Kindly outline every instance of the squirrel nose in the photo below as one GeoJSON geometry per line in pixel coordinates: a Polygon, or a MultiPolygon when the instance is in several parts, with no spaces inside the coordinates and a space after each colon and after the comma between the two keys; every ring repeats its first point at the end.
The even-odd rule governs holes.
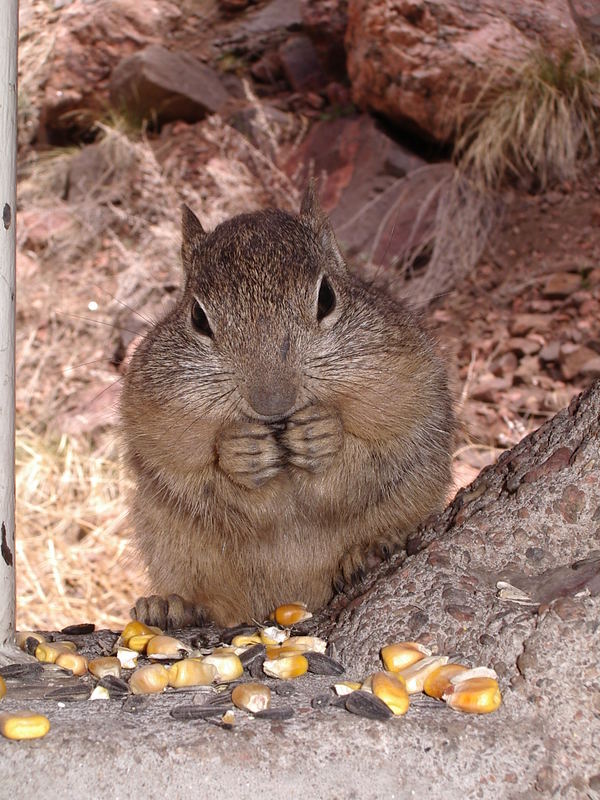
{"type": "Polygon", "coordinates": [[[294,407],[297,396],[297,386],[291,382],[279,380],[275,377],[270,380],[266,379],[252,386],[248,387],[247,400],[251,407],[257,414],[267,417],[284,417],[294,407]]]}

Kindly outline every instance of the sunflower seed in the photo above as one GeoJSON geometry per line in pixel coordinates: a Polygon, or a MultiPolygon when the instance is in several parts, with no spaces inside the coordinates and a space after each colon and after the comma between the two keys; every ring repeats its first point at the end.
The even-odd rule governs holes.
{"type": "Polygon", "coordinates": [[[342,675],[345,670],[344,666],[339,662],[328,656],[320,653],[311,652],[304,654],[308,661],[308,671],[314,674],[323,675],[342,675]]]}
{"type": "Polygon", "coordinates": [[[83,684],[75,684],[77,685],[65,686],[60,686],[45,693],[44,698],[46,699],[64,702],[80,701],[89,699],[91,692],[89,687],[83,684]]]}
{"type": "Polygon", "coordinates": [[[266,653],[266,647],[262,644],[257,644],[249,648],[239,655],[240,660],[244,668],[249,668],[254,661],[262,656],[262,660],[264,661],[264,657],[266,653]]]}
{"type": "Polygon", "coordinates": [[[43,667],[41,663],[36,661],[31,663],[24,663],[10,664],[0,668],[0,675],[6,680],[26,679],[39,676],[43,671],[43,667]]]}
{"type": "Polygon", "coordinates": [[[321,708],[327,707],[331,704],[333,699],[332,695],[323,693],[318,695],[314,696],[311,701],[311,706],[316,709],[321,708]]]}
{"type": "Polygon", "coordinates": [[[230,709],[230,705],[212,705],[200,706],[192,704],[178,705],[171,709],[170,716],[179,721],[186,721],[198,719],[204,719],[209,717],[220,716],[230,709]]]}
{"type": "Polygon", "coordinates": [[[275,720],[284,720],[293,717],[295,711],[290,707],[277,707],[273,708],[267,708],[257,712],[253,716],[258,719],[275,720]]]}
{"type": "Polygon", "coordinates": [[[289,697],[296,693],[296,688],[292,682],[288,681],[283,681],[276,684],[275,687],[275,693],[282,697],[289,697]]]}
{"type": "Polygon", "coordinates": [[[95,631],[95,624],[91,623],[82,623],[67,626],[60,630],[62,634],[71,635],[81,635],[90,634],[95,631]]]}
{"type": "Polygon", "coordinates": [[[235,636],[242,635],[251,635],[257,632],[256,626],[252,627],[252,626],[241,625],[234,628],[226,629],[228,630],[222,634],[221,639],[222,643],[226,644],[230,644],[235,636]]]}
{"type": "Polygon", "coordinates": [[[97,684],[107,689],[111,699],[121,699],[129,695],[130,691],[129,686],[126,681],[116,676],[108,674],[104,676],[97,684]]]}
{"type": "Polygon", "coordinates": [[[149,702],[149,697],[146,695],[129,695],[124,701],[122,705],[122,710],[131,713],[138,713],[145,710],[149,702]]]}
{"type": "Polygon", "coordinates": [[[380,720],[386,720],[393,716],[393,713],[385,703],[374,695],[364,691],[355,691],[345,697],[345,706],[347,710],[354,714],[371,719],[380,720]]]}

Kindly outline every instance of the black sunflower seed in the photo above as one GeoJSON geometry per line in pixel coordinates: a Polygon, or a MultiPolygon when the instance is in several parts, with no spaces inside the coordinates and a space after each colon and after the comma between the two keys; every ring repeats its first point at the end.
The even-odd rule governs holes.
{"type": "Polygon", "coordinates": [[[258,719],[275,720],[285,720],[294,716],[294,710],[290,707],[276,707],[272,708],[268,708],[255,712],[253,716],[258,719]]]}
{"type": "Polygon", "coordinates": [[[95,631],[95,624],[91,623],[82,623],[67,626],[61,629],[61,633],[67,635],[81,635],[90,634],[95,631]]]}
{"type": "Polygon", "coordinates": [[[255,644],[254,646],[250,647],[238,656],[244,668],[249,668],[254,661],[262,656],[264,661],[266,650],[264,644],[255,644]]]}
{"type": "Polygon", "coordinates": [[[331,694],[324,693],[314,696],[311,701],[311,706],[317,709],[326,707],[330,705],[334,699],[331,694]]]}
{"type": "Polygon", "coordinates": [[[304,654],[308,661],[308,671],[314,674],[338,676],[343,674],[345,670],[344,666],[339,662],[329,656],[315,652],[308,652],[304,654]]]}
{"type": "Polygon", "coordinates": [[[42,663],[36,662],[30,663],[22,663],[11,664],[1,667],[0,668],[0,675],[6,680],[21,679],[25,679],[39,676],[43,671],[42,663]]]}
{"type": "Polygon", "coordinates": [[[192,704],[178,705],[170,710],[170,716],[179,721],[188,721],[192,720],[218,716],[223,714],[231,708],[228,705],[200,706],[192,704]]]}
{"type": "Polygon", "coordinates": [[[119,677],[112,675],[105,675],[98,683],[98,685],[108,690],[111,699],[120,699],[126,697],[130,692],[129,686],[126,681],[119,677]]]}
{"type": "Polygon", "coordinates": [[[84,700],[88,700],[91,694],[89,686],[82,684],[75,684],[77,685],[64,686],[60,686],[45,693],[44,698],[57,701],[70,702],[84,700]]]}
{"type": "Polygon", "coordinates": [[[280,681],[275,686],[275,693],[279,696],[284,697],[288,697],[296,693],[296,688],[294,684],[290,681],[280,681]]]}
{"type": "Polygon", "coordinates": [[[345,705],[346,709],[352,713],[361,716],[371,719],[380,720],[386,720],[393,716],[393,712],[390,709],[381,699],[370,693],[358,690],[347,695],[345,705]]]}
{"type": "Polygon", "coordinates": [[[221,641],[225,644],[230,644],[235,636],[242,635],[252,635],[256,633],[256,627],[242,625],[234,628],[231,628],[224,631],[221,637],[221,641]]]}

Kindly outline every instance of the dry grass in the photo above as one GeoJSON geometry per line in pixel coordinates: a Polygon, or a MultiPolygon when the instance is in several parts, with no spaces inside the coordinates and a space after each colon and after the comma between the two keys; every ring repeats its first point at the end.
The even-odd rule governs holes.
{"type": "Polygon", "coordinates": [[[505,69],[494,73],[468,112],[468,117],[456,145],[459,169],[488,190],[498,190],[508,181],[520,180],[543,189],[554,183],[574,179],[583,165],[597,161],[600,136],[600,59],[579,46],[556,56],[542,52],[533,53],[518,69],[505,69]]]}

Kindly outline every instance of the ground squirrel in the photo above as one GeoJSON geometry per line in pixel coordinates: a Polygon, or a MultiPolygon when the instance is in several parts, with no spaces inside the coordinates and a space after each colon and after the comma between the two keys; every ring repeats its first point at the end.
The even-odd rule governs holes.
{"type": "Polygon", "coordinates": [[[185,287],[173,311],[151,329],[134,354],[125,379],[121,404],[126,460],[136,482],[131,505],[138,548],[147,566],[155,592],[171,596],[140,599],[133,613],[147,622],[175,627],[207,617],[224,626],[261,619],[283,602],[302,601],[312,610],[331,599],[336,583],[350,581],[373,548],[386,552],[402,546],[409,531],[444,502],[449,487],[453,415],[444,364],[432,340],[405,306],[360,281],[348,268],[311,186],[304,197],[299,216],[275,209],[239,215],[206,234],[193,212],[184,206],[182,253],[185,287]]]}

